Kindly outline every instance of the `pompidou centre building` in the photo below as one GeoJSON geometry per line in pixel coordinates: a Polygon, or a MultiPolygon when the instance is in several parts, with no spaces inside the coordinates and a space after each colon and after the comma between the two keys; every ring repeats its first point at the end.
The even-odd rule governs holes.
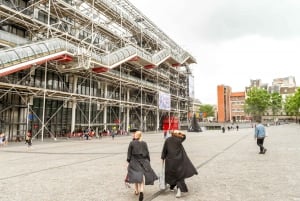
{"type": "Polygon", "coordinates": [[[190,70],[190,65],[197,62],[194,57],[175,42],[132,4],[125,0],[0,0],[0,130],[5,133],[10,141],[23,136],[29,129],[36,138],[54,138],[80,132],[88,128],[98,133],[104,130],[116,129],[120,132],[127,131],[134,128],[146,131],[155,131],[163,129],[163,121],[176,119],[179,129],[188,129],[189,113],[193,91],[193,76],[190,70]]]}

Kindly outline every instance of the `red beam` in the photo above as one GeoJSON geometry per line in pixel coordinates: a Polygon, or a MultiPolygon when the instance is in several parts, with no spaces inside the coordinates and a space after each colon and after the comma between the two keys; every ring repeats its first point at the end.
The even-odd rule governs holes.
{"type": "Polygon", "coordinates": [[[147,69],[151,69],[157,66],[153,65],[147,65],[143,67],[147,69]]]}
{"type": "Polygon", "coordinates": [[[108,70],[108,68],[104,67],[95,67],[97,68],[93,68],[92,70],[97,73],[101,73],[109,71],[108,70]]]}
{"type": "Polygon", "coordinates": [[[182,64],[178,63],[174,63],[173,65],[172,63],[172,67],[178,67],[182,64]]]}
{"type": "MultiPolygon", "coordinates": [[[[4,72],[2,73],[0,73],[0,77],[8,75],[19,71],[27,69],[33,66],[34,65],[39,65],[45,63],[49,61],[58,59],[62,57],[64,55],[59,55],[52,57],[38,61],[31,64],[29,64],[15,68],[12,69],[4,72]]],[[[8,66],[7,68],[9,68],[8,66]]]]}
{"type": "Polygon", "coordinates": [[[73,58],[71,56],[67,55],[61,55],[61,57],[56,59],[55,60],[55,61],[62,62],[69,62],[73,60],[73,58]]]}

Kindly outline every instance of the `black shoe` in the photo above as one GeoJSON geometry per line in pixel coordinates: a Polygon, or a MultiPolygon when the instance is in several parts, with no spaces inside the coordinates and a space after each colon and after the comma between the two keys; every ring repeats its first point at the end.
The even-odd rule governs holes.
{"type": "Polygon", "coordinates": [[[259,154],[263,154],[265,152],[261,151],[260,150],[259,154]]]}
{"type": "Polygon", "coordinates": [[[140,191],[139,197],[139,201],[143,201],[144,196],[142,191],[141,193],[140,191]]]}
{"type": "Polygon", "coordinates": [[[264,155],[267,151],[267,149],[264,149],[263,153],[264,155]]]}

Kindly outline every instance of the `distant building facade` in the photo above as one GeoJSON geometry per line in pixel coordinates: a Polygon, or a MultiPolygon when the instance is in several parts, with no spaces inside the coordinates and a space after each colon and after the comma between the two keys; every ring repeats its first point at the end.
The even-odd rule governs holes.
{"type": "MultiPolygon", "coordinates": [[[[217,122],[235,122],[246,121],[251,120],[251,117],[247,115],[244,111],[244,106],[247,98],[247,94],[253,87],[257,88],[264,89],[270,93],[274,93],[275,92],[279,93],[282,97],[283,103],[288,96],[294,95],[298,88],[296,85],[295,77],[289,76],[290,77],[278,78],[273,79],[272,85],[269,87],[267,83],[263,83],[260,79],[250,80],[250,86],[245,86],[245,92],[232,92],[231,88],[230,86],[218,85],[217,90],[218,97],[217,106],[218,111],[217,114],[217,122]]],[[[285,113],[284,108],[283,109],[277,113],[279,114],[272,114],[272,111],[268,110],[262,117],[263,121],[290,121],[294,118],[285,113]]]]}
{"type": "Polygon", "coordinates": [[[218,97],[217,104],[218,110],[217,121],[220,122],[227,122],[231,120],[230,118],[231,114],[230,100],[231,90],[232,90],[230,86],[220,85],[218,85],[217,88],[217,99],[218,97]]]}
{"type": "Polygon", "coordinates": [[[288,87],[289,88],[296,87],[296,81],[294,76],[288,76],[290,77],[278,78],[273,79],[272,86],[288,87]]]}
{"type": "Polygon", "coordinates": [[[249,120],[251,118],[247,117],[247,116],[244,111],[245,99],[245,92],[232,92],[230,96],[231,110],[230,121],[235,122],[240,122],[245,120],[249,120]]]}
{"type": "Polygon", "coordinates": [[[240,122],[251,119],[247,116],[244,111],[245,98],[246,98],[245,92],[232,92],[232,91],[231,87],[222,85],[218,85],[218,99],[217,110],[218,108],[217,115],[217,121],[221,123],[226,122],[240,122]]]}
{"type": "Polygon", "coordinates": [[[190,120],[191,118],[195,113],[197,119],[200,120],[200,108],[201,104],[202,104],[200,100],[196,99],[193,99],[192,101],[192,105],[191,105],[192,107],[190,109],[191,113],[189,115],[190,120]]]}

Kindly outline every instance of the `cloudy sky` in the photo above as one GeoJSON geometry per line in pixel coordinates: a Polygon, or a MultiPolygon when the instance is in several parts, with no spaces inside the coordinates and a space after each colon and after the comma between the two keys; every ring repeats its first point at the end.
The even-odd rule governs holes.
{"type": "MultiPolygon", "coordinates": [[[[204,103],[209,104],[217,104],[217,86],[222,84],[230,86],[234,92],[244,91],[245,87],[250,85],[250,79],[260,79],[265,83],[272,84],[273,78],[295,76],[296,82],[300,82],[300,0],[150,0],[128,0],[134,5],[162,30],[178,44],[193,55],[197,59],[197,64],[192,64],[193,73],[195,77],[195,97],[204,103]]],[[[296,83],[299,87],[300,83],[296,83]]]]}

